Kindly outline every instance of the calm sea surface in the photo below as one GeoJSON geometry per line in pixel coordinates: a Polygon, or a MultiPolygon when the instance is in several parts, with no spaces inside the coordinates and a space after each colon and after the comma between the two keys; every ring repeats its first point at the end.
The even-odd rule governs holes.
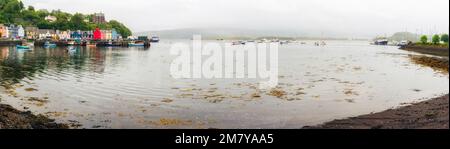
{"type": "Polygon", "coordinates": [[[300,128],[306,125],[313,125],[332,120],[376,112],[441,95],[449,92],[449,75],[436,72],[429,68],[412,63],[408,55],[413,54],[390,46],[370,46],[368,42],[354,41],[329,41],[327,46],[321,47],[312,46],[313,40],[304,45],[296,44],[283,45],[279,47],[279,85],[276,90],[286,93],[281,97],[273,96],[270,91],[258,90],[258,80],[250,79],[174,79],[169,75],[170,64],[175,57],[168,52],[172,44],[178,42],[190,44],[189,40],[185,40],[156,43],[147,49],[137,47],[125,48],[93,48],[81,47],[70,50],[63,48],[47,49],[36,47],[31,50],[18,50],[13,47],[0,47],[0,88],[0,103],[12,105],[16,108],[50,116],[60,122],[69,123],[78,128],[300,128]]]}

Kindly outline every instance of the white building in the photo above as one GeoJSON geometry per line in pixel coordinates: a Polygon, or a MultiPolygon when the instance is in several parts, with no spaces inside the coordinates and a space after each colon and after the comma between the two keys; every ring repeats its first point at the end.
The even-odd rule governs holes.
{"type": "Polygon", "coordinates": [[[58,19],[54,16],[49,15],[45,17],[45,20],[50,22],[54,22],[58,19]]]}
{"type": "Polygon", "coordinates": [[[25,32],[24,28],[20,25],[18,27],[18,32],[17,30],[18,34],[19,39],[20,38],[24,38],[25,36],[25,32]]]}

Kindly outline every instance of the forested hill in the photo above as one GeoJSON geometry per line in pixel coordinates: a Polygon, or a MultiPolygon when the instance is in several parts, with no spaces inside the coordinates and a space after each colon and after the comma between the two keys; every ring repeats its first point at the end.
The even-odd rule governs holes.
{"type": "Polygon", "coordinates": [[[73,30],[93,30],[97,27],[101,29],[110,29],[115,28],[124,38],[132,34],[131,30],[129,29],[123,24],[118,21],[114,20],[110,20],[109,22],[100,24],[93,23],[92,14],[82,14],[80,13],[72,14],[56,10],[49,11],[44,9],[39,10],[35,10],[34,6],[28,6],[26,9],[22,2],[18,0],[0,0],[0,24],[15,24],[25,26],[35,26],[41,29],[73,30]],[[54,16],[58,19],[53,22],[46,21],[45,17],[50,15],[54,16]]]}

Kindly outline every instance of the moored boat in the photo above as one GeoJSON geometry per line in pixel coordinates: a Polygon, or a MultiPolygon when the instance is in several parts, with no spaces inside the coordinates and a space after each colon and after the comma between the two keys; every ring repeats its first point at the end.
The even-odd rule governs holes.
{"type": "Polygon", "coordinates": [[[375,41],[374,44],[377,45],[388,45],[388,39],[379,39],[375,41]]]}
{"type": "Polygon", "coordinates": [[[30,47],[28,46],[20,45],[16,45],[16,48],[19,49],[30,49],[30,47]]]}
{"type": "Polygon", "coordinates": [[[150,41],[151,42],[159,42],[160,41],[159,37],[155,36],[153,36],[150,41]]]}
{"type": "Polygon", "coordinates": [[[144,42],[142,41],[137,41],[135,42],[131,42],[127,45],[132,46],[145,46],[144,42]]]}
{"type": "Polygon", "coordinates": [[[51,48],[56,47],[56,44],[48,42],[47,40],[44,45],[45,48],[51,48]]]}

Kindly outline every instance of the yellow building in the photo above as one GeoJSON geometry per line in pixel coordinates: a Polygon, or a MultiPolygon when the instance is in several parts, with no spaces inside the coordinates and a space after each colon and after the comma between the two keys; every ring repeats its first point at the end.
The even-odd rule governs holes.
{"type": "Polygon", "coordinates": [[[38,31],[40,30],[36,27],[26,27],[25,30],[25,37],[28,39],[37,39],[39,36],[38,31]]]}

